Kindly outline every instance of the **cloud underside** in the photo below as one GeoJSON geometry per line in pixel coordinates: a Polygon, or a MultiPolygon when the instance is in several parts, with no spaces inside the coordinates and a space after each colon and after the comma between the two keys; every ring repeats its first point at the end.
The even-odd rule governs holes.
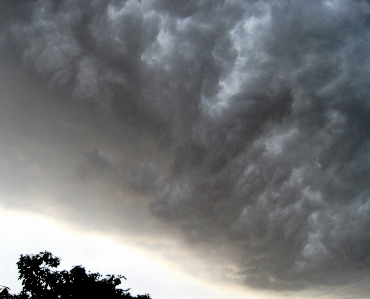
{"type": "MultiPolygon", "coordinates": [[[[1,50],[4,57],[18,60],[49,88],[64,95],[58,105],[75,105],[100,119],[109,119],[110,126],[95,119],[94,127],[85,128],[98,134],[103,123],[111,135],[100,139],[106,145],[94,147],[86,141],[74,140],[88,148],[83,157],[75,156],[71,168],[75,165],[74,179],[81,183],[93,173],[94,180],[123,186],[139,199],[131,201],[129,207],[139,206],[164,225],[178,229],[183,239],[195,248],[205,246],[228,246],[234,250],[234,272],[246,286],[265,289],[291,290],[352,283],[369,277],[370,269],[370,95],[370,4],[366,1],[333,0],[321,1],[223,1],[219,0],[187,1],[103,1],[61,0],[48,1],[1,1],[1,50]]],[[[100,212],[105,209],[119,218],[120,194],[116,195],[111,200],[94,195],[101,203],[100,212]]],[[[63,124],[59,121],[48,124],[50,130],[57,132],[63,124]]],[[[47,121],[50,110],[38,112],[47,121]]],[[[41,139],[47,134],[46,129],[37,129],[41,139]]]]}

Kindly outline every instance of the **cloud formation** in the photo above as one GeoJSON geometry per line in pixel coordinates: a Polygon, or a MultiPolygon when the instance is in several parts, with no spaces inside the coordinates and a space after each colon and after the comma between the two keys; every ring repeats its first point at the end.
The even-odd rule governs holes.
{"type": "Polygon", "coordinates": [[[241,276],[246,285],[263,289],[294,290],[324,285],[343,285],[369,278],[370,270],[370,117],[369,81],[370,75],[370,3],[361,0],[233,1],[222,0],[184,1],[157,0],[127,1],[40,0],[23,2],[2,1],[1,32],[1,51],[18,59],[52,89],[64,92],[85,107],[109,116],[123,126],[139,129],[152,137],[156,144],[151,147],[171,153],[171,168],[160,167],[160,161],[139,161],[127,171],[101,148],[93,149],[85,155],[89,165],[125,178],[132,191],[149,196],[148,211],[167,225],[179,228],[185,240],[196,247],[205,244],[220,246],[227,244],[238,252],[235,274],[241,276]],[[17,18],[9,17],[9,11],[18,11],[17,18]]]}

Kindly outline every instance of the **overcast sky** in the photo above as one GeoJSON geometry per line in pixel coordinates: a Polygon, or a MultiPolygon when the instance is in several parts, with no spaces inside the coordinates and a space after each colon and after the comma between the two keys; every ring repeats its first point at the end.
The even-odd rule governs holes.
{"type": "MultiPolygon", "coordinates": [[[[95,271],[127,275],[137,294],[152,293],[153,299],[218,298],[369,298],[370,283],[370,1],[360,0],[183,0],[54,0],[20,1],[0,0],[0,167],[1,261],[15,264],[18,254],[55,248],[61,258],[79,264],[90,263],[95,271]],[[135,281],[129,277],[124,265],[132,266],[134,260],[138,262],[135,281]],[[27,231],[27,241],[18,242],[27,231]]],[[[2,269],[0,285],[6,275],[2,269]]]]}

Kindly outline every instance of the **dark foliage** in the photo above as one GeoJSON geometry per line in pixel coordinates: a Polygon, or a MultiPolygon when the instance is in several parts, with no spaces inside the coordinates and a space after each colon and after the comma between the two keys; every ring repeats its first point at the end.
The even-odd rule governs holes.
{"type": "Polygon", "coordinates": [[[51,269],[58,267],[60,263],[60,259],[54,256],[49,252],[45,251],[35,255],[21,255],[17,264],[19,272],[19,278],[22,282],[23,290],[18,294],[10,295],[8,287],[1,287],[0,292],[0,299],[62,299],[67,298],[71,299],[78,298],[93,298],[116,299],[151,299],[149,294],[133,296],[129,293],[129,289],[122,289],[118,288],[122,279],[127,279],[121,275],[107,275],[104,277],[98,273],[94,273],[86,272],[85,268],[81,266],[75,266],[69,271],[64,270],[60,271],[51,269]]]}

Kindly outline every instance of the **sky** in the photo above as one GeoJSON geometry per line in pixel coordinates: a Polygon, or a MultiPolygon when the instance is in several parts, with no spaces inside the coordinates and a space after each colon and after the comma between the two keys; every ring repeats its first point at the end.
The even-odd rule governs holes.
{"type": "Polygon", "coordinates": [[[15,264],[19,255],[47,250],[62,258],[62,268],[81,263],[89,270],[126,276],[134,294],[150,293],[154,299],[293,298],[369,298],[370,289],[370,0],[187,0],[98,0],[24,0],[18,1],[0,0],[0,284],[19,292],[15,264]]]}

